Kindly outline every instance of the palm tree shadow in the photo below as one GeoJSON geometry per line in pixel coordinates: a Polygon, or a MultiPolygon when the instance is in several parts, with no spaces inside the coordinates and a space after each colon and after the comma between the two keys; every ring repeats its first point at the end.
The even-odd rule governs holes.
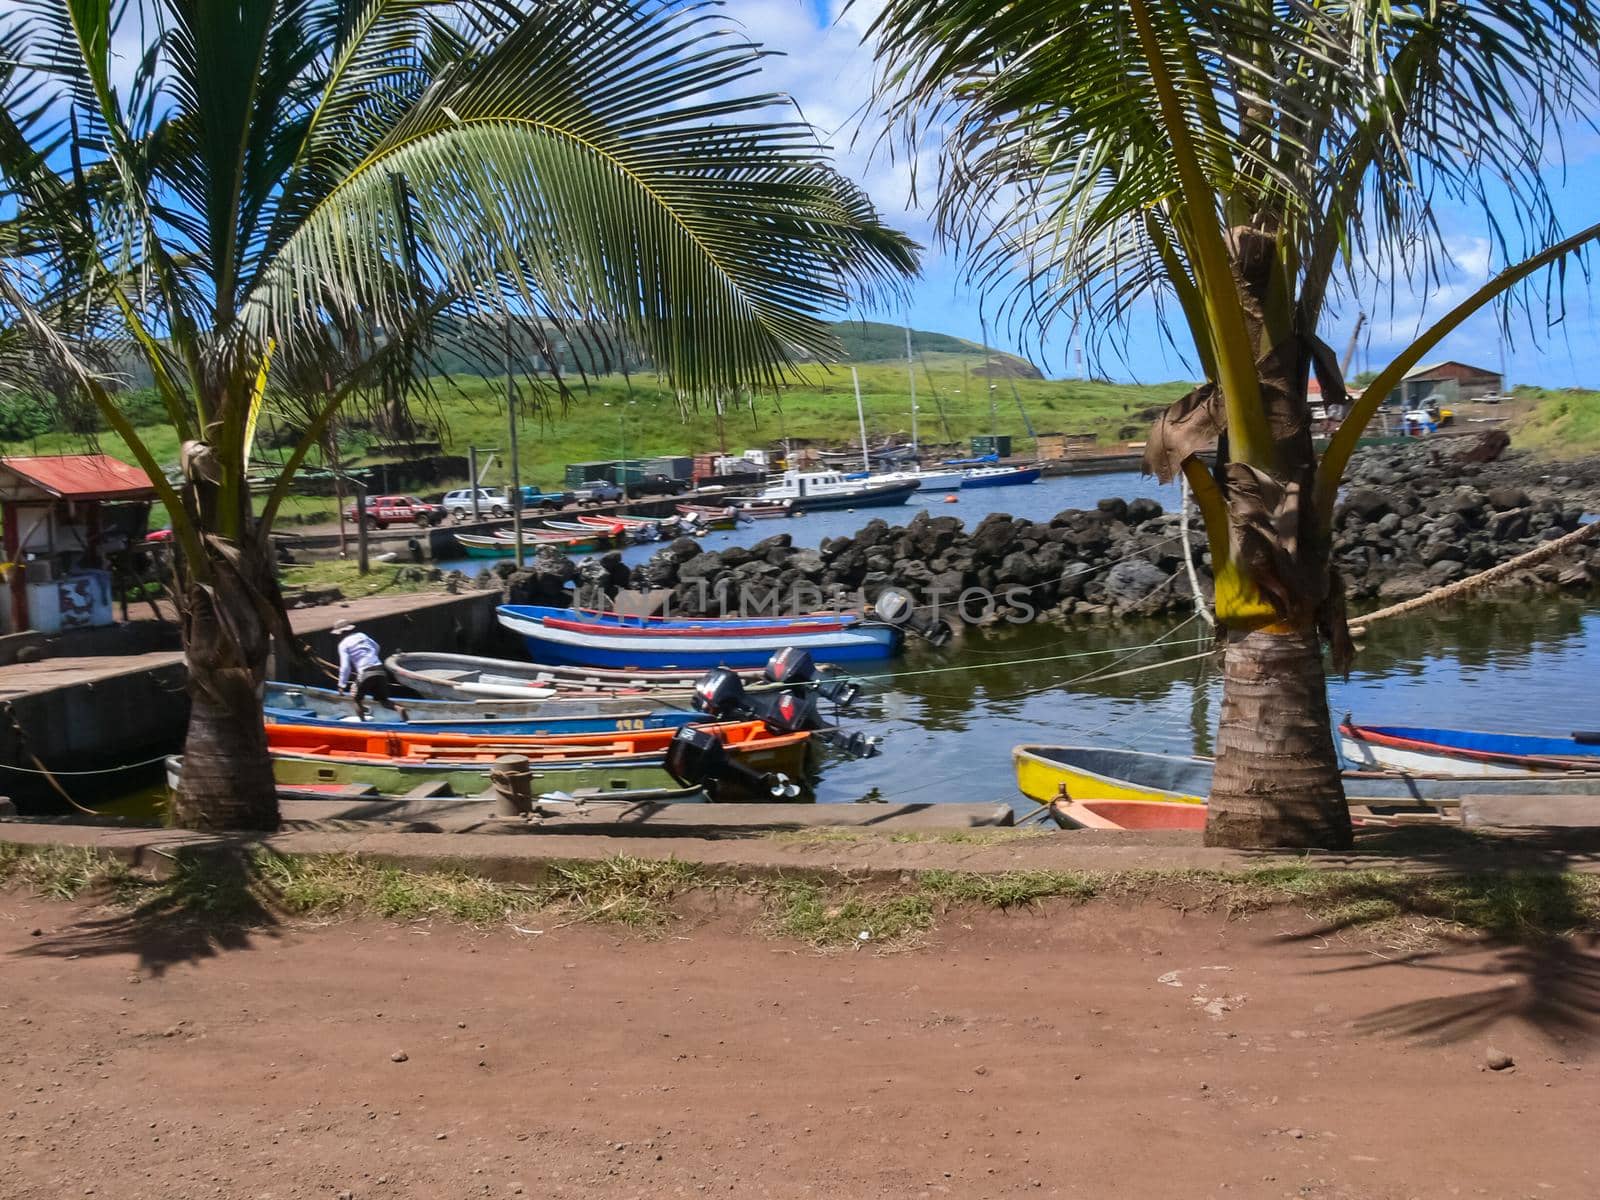
{"type": "Polygon", "coordinates": [[[14,953],[23,956],[67,959],[133,955],[142,970],[158,977],[172,966],[219,957],[228,952],[255,949],[256,938],[280,936],[280,922],[269,905],[249,852],[231,849],[210,849],[178,856],[169,877],[153,882],[128,878],[113,884],[113,896],[120,910],[79,920],[55,936],[43,938],[14,953]]]}
{"type": "Polygon", "coordinates": [[[1516,1021],[1569,1048],[1592,1041],[1600,1024],[1600,935],[1593,933],[1593,900],[1586,880],[1542,865],[1487,872],[1356,873],[1337,879],[1323,899],[1331,915],[1317,927],[1294,936],[1293,941],[1323,940],[1381,923],[1422,928],[1429,946],[1394,956],[1375,955],[1369,950],[1351,951],[1348,962],[1317,972],[1321,974],[1391,971],[1433,972],[1457,982],[1483,980],[1484,986],[1389,1006],[1359,1017],[1352,1025],[1360,1033],[1404,1038],[1436,1046],[1481,1035],[1504,1021],[1516,1021]]]}
{"type": "Polygon", "coordinates": [[[1504,1021],[1517,1021],[1566,1047],[1582,1047],[1593,1039],[1600,1020],[1600,960],[1593,937],[1583,939],[1551,938],[1532,944],[1501,947],[1484,960],[1485,942],[1466,938],[1447,949],[1337,969],[1346,971],[1388,968],[1442,971],[1461,977],[1497,981],[1464,993],[1432,997],[1386,1007],[1358,1018],[1352,1025],[1359,1033],[1403,1038],[1433,1045],[1450,1044],[1485,1034],[1504,1021]],[[1454,963],[1450,960],[1469,954],[1480,959],[1472,963],[1454,963]]]}

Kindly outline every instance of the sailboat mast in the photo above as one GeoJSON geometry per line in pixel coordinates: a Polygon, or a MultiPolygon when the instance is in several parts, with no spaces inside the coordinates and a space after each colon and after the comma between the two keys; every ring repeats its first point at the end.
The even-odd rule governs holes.
{"type": "Polygon", "coordinates": [[[998,455],[998,431],[995,386],[993,382],[993,368],[991,364],[986,319],[979,318],[983,341],[984,369],[984,381],[988,391],[991,421],[991,434],[995,453],[998,455]]]}
{"type": "Polygon", "coordinates": [[[918,412],[911,330],[909,324],[905,328],[906,354],[910,392],[911,424],[911,447],[914,458],[918,451],[918,412]]]}
{"type": "Polygon", "coordinates": [[[852,365],[851,369],[858,417],[861,447],[863,456],[863,470],[870,472],[870,464],[862,398],[858,373],[856,367],[852,365]]]}

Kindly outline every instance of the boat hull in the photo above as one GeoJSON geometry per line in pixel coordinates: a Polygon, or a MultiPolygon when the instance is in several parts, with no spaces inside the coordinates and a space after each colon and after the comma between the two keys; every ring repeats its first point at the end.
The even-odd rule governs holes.
{"type": "Polygon", "coordinates": [[[870,486],[840,494],[816,493],[799,496],[759,496],[749,498],[749,502],[759,505],[787,503],[793,516],[811,512],[903,505],[919,488],[912,481],[879,486],[870,486]]]}
{"type": "Polygon", "coordinates": [[[1042,476],[1042,468],[1026,468],[1015,470],[991,473],[986,472],[970,474],[963,476],[960,487],[966,489],[1019,485],[1037,483],[1042,476]]]}
{"type": "Polygon", "coordinates": [[[536,618],[520,617],[500,609],[500,624],[523,638],[531,658],[537,661],[617,668],[678,669],[763,666],[775,651],[788,647],[807,650],[817,663],[844,663],[884,659],[897,652],[902,642],[901,631],[890,626],[861,624],[811,631],[734,632],[705,635],[686,633],[644,636],[631,632],[562,628],[536,618]]]}
{"type": "MultiPolygon", "coordinates": [[[[424,783],[443,782],[461,795],[485,791],[489,774],[499,757],[515,754],[529,759],[537,790],[573,790],[579,788],[660,788],[677,786],[663,767],[673,731],[648,731],[605,735],[534,738],[425,735],[371,731],[358,727],[267,725],[267,740],[279,784],[330,786],[368,784],[385,793],[404,793],[424,783]]],[[[810,781],[814,743],[808,733],[773,734],[755,721],[709,727],[718,730],[729,758],[759,774],[782,773],[797,782],[810,781]]],[[[763,790],[758,796],[743,791],[737,779],[722,784],[722,798],[771,799],[763,790]]]]}
{"type": "MultiPolygon", "coordinates": [[[[1208,759],[1086,747],[1022,745],[1012,749],[1018,789],[1040,803],[1093,800],[1140,801],[1202,805],[1210,790],[1213,762],[1208,759]]],[[[1497,794],[1583,794],[1600,796],[1600,773],[1528,773],[1464,782],[1461,778],[1346,771],[1343,780],[1347,799],[1352,805],[1396,806],[1459,798],[1464,792],[1497,794]]]]}
{"type": "Polygon", "coordinates": [[[1135,800],[1089,800],[1085,801],[1056,801],[1051,806],[1053,815],[1063,824],[1071,828],[1106,830],[1204,830],[1206,818],[1205,805],[1135,800]]]}
{"type": "MultiPolygon", "coordinates": [[[[627,694],[595,690],[562,692],[558,683],[552,696],[531,699],[529,686],[522,686],[514,698],[473,698],[441,686],[437,697],[400,699],[410,718],[410,726],[425,729],[437,723],[461,723],[542,722],[580,718],[626,721],[644,718],[660,711],[672,712],[683,706],[658,702],[655,694],[641,688],[627,694]]],[[[268,682],[263,696],[266,707],[310,713],[321,718],[353,719],[355,705],[347,695],[328,689],[268,682]]],[[[388,710],[368,704],[369,711],[384,715],[388,710]]],[[[649,726],[618,724],[614,728],[635,729],[649,726]]]]}
{"type": "Polygon", "coordinates": [[[737,514],[730,514],[723,511],[690,505],[678,505],[677,510],[682,516],[695,516],[695,531],[685,531],[691,536],[696,531],[730,531],[736,528],[740,518],[737,514]]]}
{"type": "Polygon", "coordinates": [[[1340,747],[1347,764],[1372,769],[1421,772],[1465,778],[1502,778],[1536,773],[1600,771],[1600,746],[1582,743],[1570,738],[1489,733],[1400,726],[1361,726],[1347,721],[1340,725],[1340,747]]]}
{"type": "MultiPolygon", "coordinates": [[[[385,662],[398,681],[417,694],[440,700],[499,704],[584,705],[570,710],[572,715],[631,712],[654,703],[684,703],[703,671],[646,671],[523,662],[432,652],[411,652],[393,655],[385,662]]],[[[744,669],[739,672],[748,681],[761,677],[758,669],[744,669]]]]}
{"type": "MultiPolygon", "coordinates": [[[[677,728],[707,719],[702,713],[686,710],[649,710],[617,715],[572,715],[531,718],[473,718],[469,713],[441,718],[417,715],[405,720],[388,716],[389,710],[368,704],[368,720],[359,720],[348,702],[344,714],[319,712],[311,708],[268,705],[263,710],[267,722],[311,727],[352,728],[375,732],[460,734],[490,737],[594,734],[677,728]]],[[[413,704],[402,701],[408,715],[413,713],[413,704]]]]}

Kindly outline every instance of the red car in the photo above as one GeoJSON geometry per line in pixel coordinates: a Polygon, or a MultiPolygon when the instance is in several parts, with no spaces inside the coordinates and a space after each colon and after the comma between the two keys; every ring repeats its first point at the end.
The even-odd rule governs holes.
{"type": "MultiPolygon", "coordinates": [[[[442,506],[427,503],[406,495],[370,496],[365,503],[364,518],[369,528],[382,529],[392,524],[415,524],[424,528],[446,520],[446,512],[442,506]]],[[[353,521],[361,517],[355,505],[351,505],[347,511],[347,517],[353,521]]]]}

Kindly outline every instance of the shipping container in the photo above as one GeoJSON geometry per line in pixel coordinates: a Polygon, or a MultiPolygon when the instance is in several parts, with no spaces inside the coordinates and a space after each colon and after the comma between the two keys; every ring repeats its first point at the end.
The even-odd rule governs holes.
{"type": "Polygon", "coordinates": [[[611,469],[615,464],[613,460],[569,464],[566,468],[565,482],[568,487],[576,487],[589,480],[603,480],[615,482],[610,473],[611,469]]]}
{"type": "Polygon", "coordinates": [[[693,477],[695,461],[692,456],[663,456],[645,460],[644,469],[646,474],[660,474],[676,480],[687,481],[693,477]]]}
{"type": "Polygon", "coordinates": [[[976,435],[971,438],[971,450],[974,457],[994,453],[1003,458],[1008,457],[1012,454],[1012,435],[976,435]]]}

